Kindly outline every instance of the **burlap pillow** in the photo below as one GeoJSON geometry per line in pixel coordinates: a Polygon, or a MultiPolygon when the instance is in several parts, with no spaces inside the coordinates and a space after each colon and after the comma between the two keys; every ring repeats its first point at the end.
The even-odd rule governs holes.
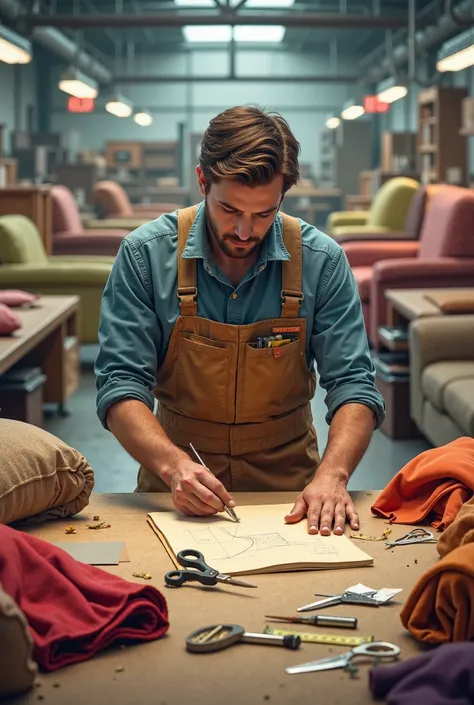
{"type": "Polygon", "coordinates": [[[0,583],[0,699],[23,693],[32,687],[38,669],[32,658],[33,641],[29,631],[26,617],[12,598],[3,591],[0,583]]]}
{"type": "Polygon", "coordinates": [[[0,523],[8,524],[15,521],[28,519],[35,522],[66,517],[80,512],[88,503],[94,484],[94,475],[92,469],[83,455],[54,436],[35,426],[9,419],[0,419],[0,523]]]}

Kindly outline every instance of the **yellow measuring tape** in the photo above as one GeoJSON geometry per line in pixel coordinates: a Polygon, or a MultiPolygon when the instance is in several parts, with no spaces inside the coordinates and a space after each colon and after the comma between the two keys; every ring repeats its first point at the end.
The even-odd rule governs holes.
{"type": "Polygon", "coordinates": [[[315,633],[302,633],[297,631],[293,631],[274,629],[270,626],[266,626],[263,633],[283,636],[295,634],[299,636],[302,642],[324,644],[342,646],[357,646],[366,643],[374,642],[374,636],[346,636],[315,633]]]}

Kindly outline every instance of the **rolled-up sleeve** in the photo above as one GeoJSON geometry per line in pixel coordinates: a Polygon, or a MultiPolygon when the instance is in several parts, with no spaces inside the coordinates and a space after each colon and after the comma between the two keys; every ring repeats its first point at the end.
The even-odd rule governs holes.
{"type": "Polygon", "coordinates": [[[106,416],[111,406],[123,399],[137,399],[153,410],[154,402],[152,391],[156,379],[157,355],[162,335],[160,322],[154,307],[150,283],[146,279],[146,269],[138,249],[124,240],[117,255],[102,297],[99,333],[99,351],[95,364],[97,395],[97,414],[103,426],[107,429],[106,416]]]}
{"type": "Polygon", "coordinates": [[[319,289],[315,302],[315,311],[311,345],[316,364],[321,386],[326,390],[327,422],[330,423],[335,412],[343,405],[349,403],[363,404],[372,409],[375,415],[377,428],[383,422],[385,415],[385,406],[384,401],[375,384],[375,370],[369,349],[360,300],[355,280],[349,264],[342,248],[338,248],[331,256],[323,270],[319,289]]]}

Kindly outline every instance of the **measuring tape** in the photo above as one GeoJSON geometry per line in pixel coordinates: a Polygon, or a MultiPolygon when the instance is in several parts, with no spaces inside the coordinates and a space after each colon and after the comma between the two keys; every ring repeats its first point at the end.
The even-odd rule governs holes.
{"type": "Polygon", "coordinates": [[[295,634],[299,636],[302,642],[324,644],[342,646],[357,646],[366,643],[374,642],[374,636],[346,636],[315,633],[304,633],[293,631],[274,629],[270,626],[266,626],[263,633],[281,636],[285,636],[295,634]]]}

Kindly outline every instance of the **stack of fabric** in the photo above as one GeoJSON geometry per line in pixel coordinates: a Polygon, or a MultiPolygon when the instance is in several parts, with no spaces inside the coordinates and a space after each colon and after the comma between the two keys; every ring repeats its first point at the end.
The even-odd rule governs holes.
{"type": "Polygon", "coordinates": [[[469,705],[474,699],[474,614],[474,439],[465,437],[457,440],[443,447],[430,450],[420,455],[403,468],[382,493],[372,508],[373,513],[399,523],[415,523],[428,520],[436,528],[444,530],[436,546],[441,560],[422,575],[412,590],[401,612],[401,622],[415,639],[433,647],[430,651],[392,667],[377,667],[370,670],[369,681],[372,694],[377,698],[385,698],[388,705],[409,705],[423,701],[433,705],[469,705]]]}

